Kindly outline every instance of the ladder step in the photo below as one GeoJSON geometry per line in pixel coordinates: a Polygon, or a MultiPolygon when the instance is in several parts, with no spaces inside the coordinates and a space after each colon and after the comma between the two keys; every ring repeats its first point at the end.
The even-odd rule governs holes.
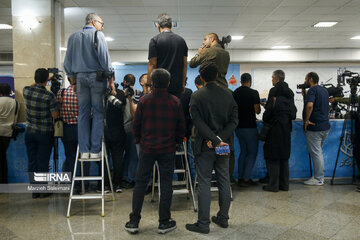
{"type": "Polygon", "coordinates": [[[180,189],[176,190],[173,190],[173,195],[182,194],[188,194],[189,192],[189,190],[187,189],[180,189]]]}
{"type": "Polygon", "coordinates": [[[77,180],[102,180],[102,177],[100,176],[87,176],[85,177],[75,177],[72,179],[77,180]]]}
{"type": "Polygon", "coordinates": [[[211,187],[210,191],[216,191],[214,192],[218,191],[218,188],[217,187],[211,187]]]}
{"type": "Polygon", "coordinates": [[[78,158],[79,161],[86,162],[100,161],[103,159],[99,158],[78,158]]]}
{"type": "Polygon", "coordinates": [[[175,168],[174,173],[185,173],[186,171],[186,169],[176,169],[175,168]]]}
{"type": "Polygon", "coordinates": [[[84,195],[74,195],[70,198],[73,199],[102,199],[102,195],[100,194],[86,194],[84,195]]]}
{"type": "Polygon", "coordinates": [[[173,184],[172,183],[173,186],[186,185],[186,181],[174,181],[172,182],[173,184]]]}

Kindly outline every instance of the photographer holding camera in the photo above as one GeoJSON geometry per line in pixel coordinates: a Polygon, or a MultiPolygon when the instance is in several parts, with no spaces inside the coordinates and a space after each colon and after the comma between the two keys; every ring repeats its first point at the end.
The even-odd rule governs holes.
{"type": "Polygon", "coordinates": [[[74,85],[76,81],[79,107],[78,130],[79,150],[81,154],[81,158],[97,158],[101,157],[101,143],[103,135],[104,125],[104,116],[103,97],[106,87],[107,81],[115,96],[114,76],[111,71],[111,62],[105,37],[101,30],[103,30],[104,23],[101,18],[95,13],[91,13],[86,16],[85,22],[86,26],[82,29],[76,32],[69,37],[64,65],[66,73],[74,85]],[[92,114],[92,121],[91,120],[91,112],[92,114]],[[93,126],[90,126],[91,121],[93,126]]]}
{"type": "Polygon", "coordinates": [[[136,110],[136,105],[134,99],[139,99],[139,95],[142,93],[138,90],[134,89],[135,82],[136,80],[134,74],[125,75],[122,83],[123,89],[126,99],[126,103],[124,111],[124,129],[126,134],[125,147],[123,181],[123,187],[127,189],[132,188],[135,184],[136,176],[136,172],[138,164],[138,151],[134,142],[134,138],[132,133],[132,129],[133,125],[132,123],[134,114],[136,110]]]}
{"type": "Polygon", "coordinates": [[[304,103],[304,108],[303,115],[305,136],[309,152],[313,162],[314,170],[314,176],[303,183],[307,185],[311,185],[320,186],[324,184],[324,160],[322,150],[322,148],[330,130],[329,117],[329,95],[326,89],[318,84],[319,78],[318,74],[314,72],[309,72],[305,78],[305,87],[310,88],[307,92],[303,89],[304,103]]]}
{"type": "Polygon", "coordinates": [[[202,47],[199,48],[197,54],[191,59],[190,64],[190,68],[194,68],[200,65],[205,62],[209,61],[214,63],[218,70],[218,74],[216,79],[216,83],[218,83],[220,87],[228,88],[228,84],[225,77],[229,66],[230,60],[229,52],[225,50],[225,46],[224,45],[230,42],[232,38],[223,38],[223,41],[220,41],[218,35],[215,33],[208,33],[204,38],[202,47]]]}
{"type": "Polygon", "coordinates": [[[14,135],[14,127],[16,123],[18,115],[19,109],[19,105],[16,100],[10,97],[11,91],[11,87],[6,83],[2,83],[4,84],[0,84],[0,184],[8,183],[8,171],[6,153],[8,147],[11,139],[14,135]]]}

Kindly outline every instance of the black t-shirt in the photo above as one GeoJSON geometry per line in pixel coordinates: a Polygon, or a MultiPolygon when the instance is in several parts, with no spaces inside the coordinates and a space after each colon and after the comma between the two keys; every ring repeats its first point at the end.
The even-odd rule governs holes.
{"type": "Polygon", "coordinates": [[[260,103],[259,93],[255,90],[248,87],[241,86],[234,91],[233,95],[236,102],[238,106],[238,117],[239,121],[238,128],[255,128],[257,127],[256,123],[256,119],[254,105],[260,103]]]}
{"type": "Polygon", "coordinates": [[[111,141],[124,141],[125,133],[124,129],[123,110],[126,103],[126,98],[123,91],[118,89],[117,88],[117,93],[115,97],[122,102],[121,107],[117,107],[108,102],[106,104],[106,116],[105,114],[106,119],[104,131],[104,133],[106,140],[111,141]]]}
{"type": "Polygon", "coordinates": [[[183,108],[186,125],[186,136],[188,139],[191,134],[192,122],[189,109],[190,107],[190,101],[192,93],[193,93],[191,89],[187,88],[185,88],[185,92],[181,94],[180,98],[179,98],[183,108]]]}
{"type": "Polygon", "coordinates": [[[184,63],[184,57],[187,57],[188,53],[188,48],[184,39],[178,35],[172,32],[162,32],[151,39],[149,45],[149,52],[148,59],[155,57],[157,58],[157,68],[163,68],[169,71],[171,74],[170,86],[168,87],[168,91],[173,94],[176,94],[182,92],[183,71],[184,63]]]}

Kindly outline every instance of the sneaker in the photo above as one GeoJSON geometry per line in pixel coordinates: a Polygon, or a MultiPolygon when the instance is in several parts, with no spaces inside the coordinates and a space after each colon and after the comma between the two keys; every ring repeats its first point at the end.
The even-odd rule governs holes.
{"type": "Polygon", "coordinates": [[[242,179],[239,179],[237,185],[240,187],[245,187],[245,188],[250,186],[242,179]]]}
{"type": "Polygon", "coordinates": [[[163,234],[164,234],[173,230],[176,229],[176,221],[172,220],[167,221],[169,222],[164,223],[160,223],[158,229],[158,233],[163,234]]]}
{"type": "Polygon", "coordinates": [[[270,185],[266,185],[264,186],[263,187],[264,192],[265,191],[272,192],[278,192],[278,190],[269,186],[270,185]]]}
{"type": "Polygon", "coordinates": [[[356,191],[359,192],[360,192],[360,186],[357,186],[356,191]]]}
{"type": "Polygon", "coordinates": [[[80,153],[80,158],[83,159],[89,159],[90,153],[88,152],[83,152],[85,153],[80,153]]]}
{"type": "Polygon", "coordinates": [[[97,153],[90,153],[90,159],[94,159],[101,158],[101,152],[97,153]]]}
{"type": "Polygon", "coordinates": [[[210,230],[209,231],[209,227],[203,227],[199,226],[199,223],[197,222],[193,224],[186,224],[185,228],[189,231],[200,233],[208,234],[210,230]]]}
{"type": "Polygon", "coordinates": [[[212,222],[223,228],[227,228],[229,225],[228,226],[228,221],[226,220],[221,220],[216,216],[212,216],[211,221],[212,219],[212,222]]]}
{"type": "Polygon", "coordinates": [[[140,224],[133,222],[130,221],[126,223],[125,228],[126,231],[132,234],[135,234],[139,232],[139,228],[138,225],[140,224]]]}
{"type": "Polygon", "coordinates": [[[245,179],[245,182],[250,186],[256,186],[259,184],[251,179],[248,180],[246,181],[245,179]]]}
{"type": "Polygon", "coordinates": [[[324,183],[323,179],[321,179],[319,180],[313,177],[303,183],[306,185],[319,186],[325,185],[324,184],[324,183]]]}
{"type": "Polygon", "coordinates": [[[122,191],[122,187],[121,189],[120,185],[116,185],[118,186],[115,186],[115,192],[117,193],[121,193],[122,191]]]}
{"type": "MultiPolygon", "coordinates": [[[[104,194],[109,194],[110,192],[110,187],[108,186],[104,186],[104,194]]],[[[101,193],[101,186],[97,188],[96,191],[97,193],[101,193]]]]}

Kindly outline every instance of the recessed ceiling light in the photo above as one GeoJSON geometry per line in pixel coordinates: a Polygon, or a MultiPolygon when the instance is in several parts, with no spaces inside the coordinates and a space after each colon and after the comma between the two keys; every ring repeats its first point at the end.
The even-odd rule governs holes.
{"type": "Polygon", "coordinates": [[[114,38],[110,37],[105,37],[105,40],[108,41],[114,41],[114,38]]]}
{"type": "Polygon", "coordinates": [[[115,66],[122,66],[126,64],[119,62],[118,62],[112,62],[112,65],[115,66]]]}
{"type": "Polygon", "coordinates": [[[0,29],[13,29],[13,26],[12,26],[8,24],[0,24],[0,29]]]}
{"type": "Polygon", "coordinates": [[[278,45],[280,46],[273,46],[272,49],[287,49],[291,47],[292,46],[286,45],[282,45],[284,46],[278,45]]]}
{"type": "Polygon", "coordinates": [[[355,36],[349,39],[356,40],[360,40],[360,35],[356,36],[355,36]]]}
{"type": "Polygon", "coordinates": [[[339,22],[319,22],[316,24],[312,26],[316,28],[320,27],[318,28],[325,27],[332,27],[338,23],[339,22]]]}
{"type": "Polygon", "coordinates": [[[241,40],[245,37],[244,36],[238,35],[236,36],[231,36],[231,39],[234,40],[241,40]]]}

